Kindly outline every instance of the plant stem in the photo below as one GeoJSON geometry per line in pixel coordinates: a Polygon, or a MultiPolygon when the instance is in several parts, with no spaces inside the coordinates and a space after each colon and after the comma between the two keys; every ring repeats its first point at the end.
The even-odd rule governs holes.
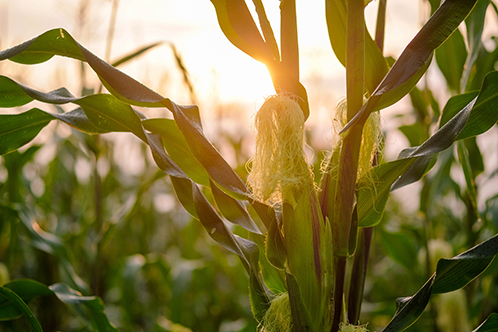
{"type": "Polygon", "coordinates": [[[335,273],[334,296],[334,317],[331,332],[337,332],[339,329],[339,325],[341,320],[343,300],[344,289],[344,285],[347,257],[335,257],[335,273]]]}
{"type": "Polygon", "coordinates": [[[281,14],[281,59],[282,63],[291,73],[299,81],[299,63],[298,40],[297,27],[296,4],[296,0],[281,0],[280,6],[281,14]]]}
{"type": "Polygon", "coordinates": [[[370,246],[373,232],[373,227],[369,227],[360,229],[358,249],[354,256],[348,300],[348,321],[352,324],[358,324],[359,320],[364,289],[365,279],[367,269],[370,250],[370,246]]]}
{"type": "MultiPolygon", "coordinates": [[[[341,315],[344,290],[344,283],[346,268],[346,260],[349,253],[349,242],[354,204],[359,156],[364,122],[359,122],[346,132],[341,150],[338,174],[338,180],[334,200],[335,209],[333,213],[332,228],[335,262],[334,317],[332,332],[338,331],[341,315]]],[[[365,39],[364,4],[363,0],[349,0],[347,4],[347,40],[346,63],[347,97],[347,116],[348,122],[359,111],[363,104],[365,56],[365,39]]]]}
{"type": "Polygon", "coordinates": [[[379,49],[383,52],[384,45],[385,29],[386,12],[387,0],[379,0],[379,2],[377,18],[376,26],[375,41],[379,49]]]}

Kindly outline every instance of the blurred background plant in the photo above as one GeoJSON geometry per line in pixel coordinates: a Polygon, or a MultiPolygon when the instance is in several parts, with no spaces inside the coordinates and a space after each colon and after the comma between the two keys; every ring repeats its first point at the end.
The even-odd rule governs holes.
{"type": "MultiPolygon", "coordinates": [[[[62,280],[90,289],[105,302],[107,316],[122,331],[255,331],[256,326],[247,296],[247,279],[241,262],[209,238],[206,233],[177,202],[171,183],[162,171],[158,170],[145,146],[125,134],[88,136],[55,121],[39,138],[27,147],[3,156],[0,166],[0,270],[2,285],[10,279],[29,278],[50,286],[62,280]],[[30,207],[40,229],[31,229],[28,222],[20,223],[8,208],[22,201],[30,207]]],[[[434,270],[437,259],[462,252],[498,232],[498,194],[495,189],[498,152],[495,127],[487,133],[442,153],[428,177],[391,198],[382,222],[376,227],[368,273],[361,321],[369,321],[369,329],[375,330],[385,326],[396,311],[395,300],[399,295],[413,295],[434,270]],[[407,193],[419,202],[407,207],[404,201],[407,193]]],[[[418,146],[430,136],[440,121],[441,107],[451,95],[478,89],[485,74],[497,67],[498,55],[494,35],[479,45],[475,70],[465,84],[461,84],[467,55],[453,50],[465,50],[464,37],[456,33],[436,53],[437,64],[443,76],[434,67],[398,109],[403,108],[394,119],[398,125],[386,129],[386,144],[401,132],[411,146],[418,146]],[[432,81],[440,82],[444,77],[448,90],[433,87],[432,81]],[[453,58],[449,53],[458,55],[455,62],[444,61],[453,58]]],[[[245,165],[252,147],[252,139],[245,123],[237,128],[237,116],[228,111],[245,105],[220,105],[214,107],[213,120],[222,119],[229,122],[209,130],[211,141],[228,159],[241,178],[247,178],[245,165]]],[[[467,286],[461,294],[466,301],[467,326],[475,327],[493,312],[498,312],[498,264],[494,263],[481,277],[467,286]]],[[[45,330],[84,331],[89,329],[89,321],[74,312],[54,297],[38,297],[29,305],[45,330]]],[[[408,331],[449,330],[443,318],[445,310],[443,295],[408,331]]],[[[188,102],[197,100],[195,85],[188,75],[189,64],[182,61],[182,52],[172,47],[171,66],[175,66],[183,82],[183,94],[188,102]]],[[[99,91],[100,86],[86,79],[86,68],[83,64],[72,80],[80,82],[81,96],[99,91]]],[[[118,15],[119,1],[113,0],[110,9],[105,59],[110,60],[114,21],[118,15]]],[[[92,21],[88,1],[80,1],[78,14],[82,35],[87,32],[92,21]]],[[[2,330],[22,331],[27,329],[26,318],[0,322],[2,330]]],[[[307,131],[307,140],[317,146],[323,138],[323,129],[307,131]]],[[[496,5],[490,1],[487,16],[496,15],[496,5]]],[[[319,169],[322,153],[315,153],[315,170],[319,169]]],[[[12,76],[23,82],[23,71],[12,76]]],[[[167,77],[162,83],[172,84],[167,77]]],[[[168,47],[167,43],[153,47],[168,47]]]]}

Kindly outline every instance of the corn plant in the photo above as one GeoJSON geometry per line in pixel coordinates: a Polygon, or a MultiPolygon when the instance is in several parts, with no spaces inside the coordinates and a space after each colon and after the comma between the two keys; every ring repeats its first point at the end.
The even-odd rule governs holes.
{"type": "MultiPolygon", "coordinates": [[[[21,107],[35,100],[52,105],[75,104],[71,112],[53,113],[37,108],[17,114],[0,115],[0,153],[7,156],[31,141],[54,119],[87,134],[92,135],[129,131],[148,146],[159,169],[169,176],[178,199],[188,213],[198,220],[210,237],[229,252],[239,257],[249,277],[249,294],[252,311],[261,331],[364,331],[360,316],[373,227],[380,223],[391,191],[419,180],[433,167],[439,153],[456,144],[464,167],[470,198],[475,206],[475,192],[465,142],[489,130],[497,121],[498,76],[491,68],[477,65],[485,10],[491,1],[461,0],[431,1],[432,15],[394,62],[383,56],[383,47],[386,1],[380,0],[376,35],[374,40],[366,28],[364,14],[365,0],[325,0],[325,8],[330,42],[336,56],[346,69],[346,99],[335,110],[333,123],[337,136],[319,173],[312,171],[303,149],[303,130],[310,111],[306,89],[300,81],[296,0],[280,0],[281,36],[278,44],[261,1],[254,1],[259,27],[244,0],[211,0],[223,33],[232,44],[268,68],[276,93],[265,101],[255,118],[256,146],[247,183],[242,180],[205,136],[198,107],[179,105],[155,92],[94,55],[62,28],[48,31],[24,43],[0,52],[0,59],[28,65],[42,63],[57,55],[85,62],[92,68],[108,92],[76,97],[64,88],[48,92],[38,91],[0,75],[0,107],[21,107]],[[465,19],[470,28],[464,69],[460,74],[443,70],[455,94],[447,103],[439,119],[436,131],[418,145],[402,150],[396,160],[383,161],[380,149],[379,112],[409,94],[430,67],[435,49],[453,40],[458,27],[465,19]],[[173,119],[148,117],[133,107],[164,108],[172,113],[173,119]],[[352,272],[347,274],[348,261],[352,272]]],[[[23,225],[30,235],[33,245],[53,253],[63,268],[63,283],[47,286],[33,280],[14,280],[1,287],[1,318],[7,320],[26,315],[32,331],[41,331],[41,326],[26,304],[36,296],[55,296],[80,311],[88,311],[93,330],[116,331],[104,311],[103,302],[70,267],[65,248],[39,228],[34,210],[19,200],[1,204],[2,215],[23,225]]],[[[480,243],[455,257],[440,259],[434,272],[415,295],[398,299],[396,312],[383,331],[403,331],[422,315],[432,295],[451,292],[465,286],[485,270],[498,252],[498,237],[490,235],[480,243]]],[[[490,331],[498,328],[497,315],[493,314],[473,331],[490,331]]],[[[439,50],[439,62],[449,61],[452,56],[439,50]]]]}

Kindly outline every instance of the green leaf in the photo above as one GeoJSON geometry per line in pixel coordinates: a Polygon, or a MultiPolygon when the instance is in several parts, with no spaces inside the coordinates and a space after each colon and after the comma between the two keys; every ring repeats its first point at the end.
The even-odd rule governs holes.
{"type": "Polygon", "coordinates": [[[203,166],[195,157],[192,153],[182,133],[174,121],[169,119],[144,119],[142,122],[143,127],[147,130],[160,135],[164,141],[164,145],[171,159],[195,182],[209,187],[210,183],[209,176],[203,166]]]}
{"type": "Polygon", "coordinates": [[[385,163],[375,167],[366,175],[358,180],[357,187],[357,205],[359,224],[360,227],[368,227],[373,226],[380,222],[392,184],[413,164],[414,159],[400,159],[391,162],[385,163]],[[373,179],[374,185],[370,180],[373,179]]]}
{"type": "Polygon", "coordinates": [[[16,107],[24,105],[32,101],[34,98],[29,97],[18,84],[9,78],[4,76],[0,76],[0,107],[16,107]]]}
{"type": "Polygon", "coordinates": [[[458,141],[457,144],[458,158],[463,170],[466,183],[467,187],[467,192],[469,196],[472,206],[476,215],[479,220],[481,219],[479,212],[477,200],[477,189],[475,183],[475,178],[472,172],[472,169],[469,158],[469,154],[464,142],[462,141],[458,141]]]}
{"type": "Polygon", "coordinates": [[[465,252],[450,259],[440,259],[437,266],[436,275],[432,292],[434,294],[450,292],[456,290],[465,286],[474,279],[486,269],[494,258],[498,253],[498,235],[495,236],[480,244],[470,249],[465,252]]]}
{"type": "Polygon", "coordinates": [[[494,332],[498,330],[498,314],[494,313],[492,313],[483,323],[474,330],[471,332],[494,332]]]}
{"type": "Polygon", "coordinates": [[[40,324],[35,317],[25,302],[13,291],[8,288],[4,287],[0,287],[0,296],[6,299],[16,306],[18,310],[24,314],[28,320],[31,332],[43,332],[40,324]]]}
{"type": "Polygon", "coordinates": [[[219,185],[237,197],[234,198],[250,198],[250,193],[244,183],[225,160],[222,157],[213,145],[209,142],[195,118],[187,116],[188,113],[186,108],[169,102],[164,104],[171,105],[175,121],[186,140],[189,148],[197,159],[203,166],[212,179],[219,185]]]}
{"type": "Polygon", "coordinates": [[[58,283],[49,287],[62,302],[71,305],[84,305],[89,310],[92,326],[95,331],[104,332],[119,332],[111,323],[105,313],[104,305],[101,299],[95,296],[85,296],[71,288],[66,284],[58,283]]]}
{"type": "Polygon", "coordinates": [[[309,318],[308,309],[305,305],[302,298],[298,283],[297,284],[296,280],[293,275],[286,272],[286,278],[292,317],[293,332],[305,332],[316,331],[310,317],[309,318]]]}
{"type": "Polygon", "coordinates": [[[498,95],[498,72],[492,72],[486,76],[481,90],[478,94],[474,92],[452,97],[444,108],[441,120],[440,129],[420,146],[406,149],[401,152],[397,160],[374,167],[367,175],[359,179],[357,184],[358,210],[358,215],[360,222],[360,227],[372,226],[379,222],[381,214],[385,205],[386,196],[389,190],[394,190],[419,180],[426,172],[430,163],[433,155],[450,147],[454,141],[478,135],[490,129],[498,119],[498,113],[495,108],[498,95]],[[370,179],[374,179],[374,186],[370,179]],[[369,218],[365,219],[368,214],[369,218]]]}
{"type": "Polygon", "coordinates": [[[38,134],[53,118],[53,117],[38,109],[35,108],[23,113],[14,115],[7,114],[0,114],[0,155],[3,155],[18,149],[33,140],[38,134]]]}
{"type": "MultiPolygon", "coordinates": [[[[17,279],[9,282],[3,285],[4,288],[7,288],[14,292],[21,298],[24,303],[28,304],[33,299],[38,296],[53,295],[53,294],[48,288],[48,287],[36,281],[28,279],[17,279]]],[[[0,321],[5,320],[10,320],[19,318],[24,312],[14,303],[4,297],[0,297],[0,321]]]]}
{"type": "MultiPolygon", "coordinates": [[[[0,53],[0,59],[15,58],[24,54],[32,58],[38,54],[63,55],[87,62],[98,75],[104,85],[115,97],[125,103],[120,103],[112,98],[99,96],[89,96],[80,99],[64,95],[54,97],[50,94],[36,93],[32,96],[46,102],[56,103],[72,102],[79,105],[83,108],[94,125],[102,130],[109,126],[114,130],[129,130],[146,142],[146,137],[137,115],[132,113],[132,108],[128,104],[150,107],[165,107],[173,112],[177,124],[184,136],[191,151],[216,183],[238,198],[250,198],[250,193],[243,182],[203,134],[197,106],[180,106],[165,98],[108,64],[87,50],[79,44],[63,29],[53,29],[23,44],[0,53]],[[111,108],[102,113],[103,106],[111,108]]],[[[234,0],[229,0],[232,5],[238,2],[234,0]]],[[[24,89],[26,93],[30,94],[31,90],[24,89]]]]}
{"type": "Polygon", "coordinates": [[[498,235],[495,236],[470,249],[465,252],[450,259],[439,259],[436,272],[416,294],[411,297],[397,299],[397,310],[395,315],[387,326],[383,331],[386,332],[402,331],[410,326],[420,317],[428,303],[432,294],[444,293],[453,291],[463,287],[473,280],[487,268],[493,259],[498,253],[498,235]]]}
{"type": "Polygon", "coordinates": [[[452,118],[463,108],[479,95],[479,91],[474,91],[454,96],[449,99],[443,109],[440,121],[439,122],[439,129],[443,126],[452,118]]]}
{"type": "Polygon", "coordinates": [[[469,45],[468,49],[469,49],[468,55],[465,64],[463,74],[461,80],[461,86],[463,90],[465,90],[475,63],[478,57],[481,47],[483,49],[482,36],[487,8],[491,0],[479,0],[471,13],[465,21],[467,34],[467,40],[469,45]]]}
{"type": "Polygon", "coordinates": [[[381,237],[380,241],[382,246],[390,257],[398,263],[410,270],[414,268],[417,263],[417,255],[418,251],[413,242],[413,238],[409,234],[400,232],[396,233],[393,233],[382,230],[380,233],[381,237]]]}
{"type": "Polygon", "coordinates": [[[435,51],[435,58],[437,63],[447,82],[450,89],[456,92],[460,92],[460,82],[462,78],[462,75],[467,56],[467,53],[464,39],[460,31],[457,28],[454,33],[435,51]]]}
{"type": "Polygon", "coordinates": [[[258,227],[254,222],[245,208],[240,201],[233,198],[225,193],[213,183],[211,182],[210,186],[212,191],[213,197],[220,211],[225,218],[231,222],[242,227],[251,232],[258,234],[262,234],[258,227]]]}
{"type": "Polygon", "coordinates": [[[428,67],[432,58],[433,51],[438,47],[456,30],[458,26],[468,15],[474,6],[477,0],[455,0],[453,1],[445,1],[416,35],[404,50],[398,59],[357,115],[344,127],[343,132],[348,130],[354,125],[359,122],[364,123],[371,112],[390,105],[399,100],[413,88],[428,67]]]}
{"type": "Polygon", "coordinates": [[[267,260],[271,264],[276,268],[283,270],[285,269],[285,263],[287,259],[287,255],[284,243],[284,238],[277,222],[273,222],[268,230],[266,238],[266,242],[265,251],[267,260]]]}
{"type": "Polygon", "coordinates": [[[434,276],[432,276],[416,294],[410,297],[400,298],[396,299],[396,306],[397,308],[396,313],[383,332],[396,332],[403,331],[414,323],[422,314],[429,301],[431,293],[432,286],[434,282],[434,276]]]}
{"type": "Polygon", "coordinates": [[[496,108],[498,97],[498,72],[490,72],[485,78],[478,98],[466,125],[464,129],[458,135],[457,139],[463,139],[479,135],[485,132],[495,125],[498,120],[498,111],[497,113],[496,108]]]}
{"type": "Polygon", "coordinates": [[[30,239],[30,243],[32,246],[57,258],[64,276],[70,281],[73,286],[83,291],[89,290],[86,284],[75,272],[67,251],[61,239],[55,235],[44,231],[40,227],[30,216],[28,211],[24,210],[16,214],[25,228],[30,239]]]}
{"type": "Polygon", "coordinates": [[[249,239],[256,243],[258,246],[260,254],[259,259],[259,264],[261,272],[261,275],[265,284],[272,293],[278,294],[287,291],[285,281],[284,271],[276,269],[269,261],[267,258],[265,247],[268,245],[266,240],[264,236],[258,235],[253,233],[249,235],[249,239]]]}

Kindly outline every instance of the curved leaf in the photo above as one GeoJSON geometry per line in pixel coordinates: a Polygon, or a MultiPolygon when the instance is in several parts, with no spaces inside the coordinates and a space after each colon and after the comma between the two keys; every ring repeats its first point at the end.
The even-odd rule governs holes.
{"type": "MultiPolygon", "coordinates": [[[[48,287],[34,280],[26,279],[15,279],[3,285],[4,288],[7,288],[14,292],[21,298],[24,303],[28,304],[33,299],[38,296],[53,295],[53,294],[48,288],[48,287]]],[[[5,297],[0,297],[0,321],[6,320],[10,320],[19,318],[23,313],[23,311],[5,297]]]]}
{"type": "Polygon", "coordinates": [[[344,128],[342,132],[346,131],[358,122],[364,123],[371,112],[378,109],[389,105],[400,99],[413,88],[428,67],[434,50],[442,44],[468,15],[478,0],[453,0],[451,1],[444,1],[438,9],[412,40],[404,50],[398,59],[373,93],[371,97],[356,115],[344,128]]]}
{"type": "Polygon", "coordinates": [[[38,134],[53,118],[53,117],[38,109],[35,108],[23,113],[14,115],[6,114],[0,115],[0,156],[16,150],[33,140],[38,134]]]}
{"type": "Polygon", "coordinates": [[[498,314],[496,313],[492,313],[481,325],[471,332],[493,332],[498,330],[498,314]]]}
{"type": "Polygon", "coordinates": [[[272,53],[260,33],[252,17],[246,4],[245,0],[210,0],[215,8],[219,24],[223,32],[229,41],[235,46],[247,54],[259,61],[266,63],[273,60],[272,53]]]}
{"type": "Polygon", "coordinates": [[[152,133],[159,134],[164,141],[164,145],[168,153],[178,166],[195,182],[207,186],[211,185],[210,184],[209,176],[203,167],[191,152],[185,139],[182,133],[179,129],[174,120],[160,118],[162,119],[146,119],[142,120],[143,127],[152,133]]]}
{"type": "Polygon", "coordinates": [[[0,287],[0,296],[5,298],[9,301],[14,305],[15,305],[17,309],[25,315],[28,320],[31,332],[43,332],[40,324],[35,317],[25,302],[13,291],[8,288],[4,287],[0,287]]]}
{"type": "Polygon", "coordinates": [[[72,305],[80,304],[84,305],[88,309],[89,309],[92,326],[94,330],[105,332],[119,332],[111,323],[105,313],[104,304],[100,298],[95,296],[84,296],[80,293],[72,289],[66,284],[59,283],[49,286],[50,290],[64,303],[72,305]]]}
{"type": "Polygon", "coordinates": [[[385,199],[388,192],[419,180],[425,173],[433,155],[451,146],[454,141],[476,136],[490,129],[498,119],[498,113],[496,109],[498,94],[498,72],[492,72],[487,75],[484,81],[480,93],[473,92],[452,97],[445,106],[440,123],[440,129],[420,146],[406,149],[401,152],[397,160],[374,167],[368,174],[359,180],[357,185],[358,209],[358,215],[361,227],[373,226],[380,221],[385,199]]]}
{"type": "Polygon", "coordinates": [[[212,191],[213,197],[220,211],[225,218],[231,222],[242,227],[251,232],[258,234],[262,234],[258,227],[254,222],[245,208],[242,203],[235,199],[225,193],[213,183],[211,182],[210,186],[212,191]]]}
{"type": "Polygon", "coordinates": [[[466,125],[462,132],[458,135],[457,139],[463,139],[479,135],[490,129],[498,120],[498,112],[496,111],[496,107],[498,99],[498,72],[490,72],[484,79],[478,98],[466,125]]]}
{"type": "MultiPolygon", "coordinates": [[[[9,58],[28,63],[36,63],[46,61],[46,57],[40,57],[40,54],[59,55],[70,57],[87,62],[97,74],[103,83],[113,96],[125,103],[120,108],[124,111],[123,116],[114,113],[102,114],[92,98],[108,98],[104,101],[106,105],[110,103],[117,107],[118,102],[107,97],[97,97],[91,96],[79,99],[67,95],[36,93],[32,95],[33,90],[19,85],[27,94],[43,101],[56,103],[71,102],[78,104],[87,112],[91,111],[92,120],[97,127],[101,124],[117,126],[113,130],[125,129],[131,131],[141,139],[146,140],[145,135],[136,115],[132,114],[129,104],[150,107],[165,107],[173,112],[177,124],[184,136],[192,152],[215,182],[232,194],[240,198],[250,197],[250,193],[243,182],[203,134],[197,106],[180,106],[165,98],[105,62],[87,50],[79,44],[63,29],[53,29],[25,43],[7,50],[0,52],[0,60],[9,58]],[[105,121],[111,120],[112,124],[105,121]]],[[[233,4],[232,0],[228,1],[233,4]]]]}
{"type": "Polygon", "coordinates": [[[402,331],[413,324],[420,316],[423,312],[432,294],[449,292],[463,287],[484,271],[498,253],[498,235],[495,236],[482,243],[451,259],[440,259],[435,273],[417,293],[411,297],[405,298],[399,298],[397,301],[397,310],[395,315],[387,326],[383,331],[402,331]]]}

